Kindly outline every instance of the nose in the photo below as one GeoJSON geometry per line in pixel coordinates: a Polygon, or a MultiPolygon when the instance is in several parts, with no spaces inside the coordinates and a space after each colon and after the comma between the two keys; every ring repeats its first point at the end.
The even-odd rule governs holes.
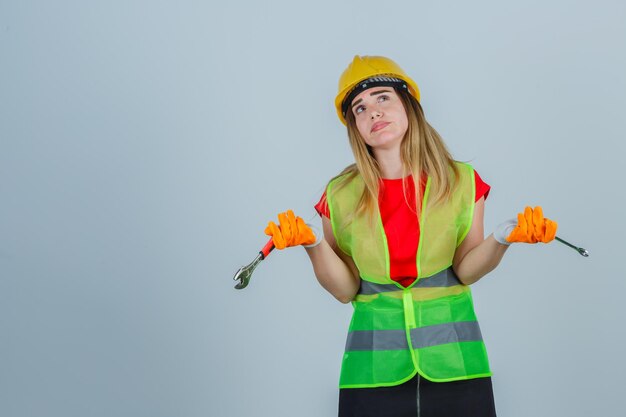
{"type": "Polygon", "coordinates": [[[371,113],[370,114],[371,119],[373,120],[382,116],[382,111],[378,109],[372,109],[371,113]]]}

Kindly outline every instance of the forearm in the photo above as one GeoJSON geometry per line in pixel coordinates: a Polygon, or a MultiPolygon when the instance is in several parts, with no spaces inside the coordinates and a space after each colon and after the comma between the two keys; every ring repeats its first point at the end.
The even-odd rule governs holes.
{"type": "Polygon", "coordinates": [[[473,284],[488,273],[497,267],[504,255],[508,247],[499,243],[494,239],[493,235],[489,235],[488,237],[466,254],[454,269],[461,282],[467,285],[473,284]]]}
{"type": "Polygon", "coordinates": [[[343,303],[348,303],[354,298],[359,288],[359,281],[348,266],[335,252],[326,240],[322,240],[320,244],[311,248],[305,248],[311,260],[316,277],[321,285],[338,300],[343,303]]]}

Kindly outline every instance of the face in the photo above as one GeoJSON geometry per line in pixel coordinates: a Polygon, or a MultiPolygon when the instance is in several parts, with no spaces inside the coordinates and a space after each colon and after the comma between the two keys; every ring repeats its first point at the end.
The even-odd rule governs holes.
{"type": "Polygon", "coordinates": [[[401,142],[408,128],[408,120],[406,112],[400,98],[396,92],[392,87],[375,87],[364,91],[354,98],[350,109],[355,117],[356,125],[365,142],[373,148],[387,149],[398,146],[401,142]]]}

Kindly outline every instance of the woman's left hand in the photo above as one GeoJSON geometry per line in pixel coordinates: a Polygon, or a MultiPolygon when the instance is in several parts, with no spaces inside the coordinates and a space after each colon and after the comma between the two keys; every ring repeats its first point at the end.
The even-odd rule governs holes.
{"type": "Polygon", "coordinates": [[[527,205],[523,214],[518,212],[517,219],[517,224],[506,238],[506,241],[510,243],[518,242],[523,243],[537,243],[539,242],[548,243],[555,238],[558,225],[556,222],[546,218],[544,218],[542,209],[539,205],[533,209],[527,205]]]}

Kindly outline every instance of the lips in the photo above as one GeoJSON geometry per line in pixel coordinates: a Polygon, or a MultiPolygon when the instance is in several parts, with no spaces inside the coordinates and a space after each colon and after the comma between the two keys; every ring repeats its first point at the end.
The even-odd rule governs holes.
{"type": "Polygon", "coordinates": [[[379,121],[374,124],[371,129],[371,132],[375,132],[382,129],[391,123],[389,122],[385,122],[379,121]]]}

